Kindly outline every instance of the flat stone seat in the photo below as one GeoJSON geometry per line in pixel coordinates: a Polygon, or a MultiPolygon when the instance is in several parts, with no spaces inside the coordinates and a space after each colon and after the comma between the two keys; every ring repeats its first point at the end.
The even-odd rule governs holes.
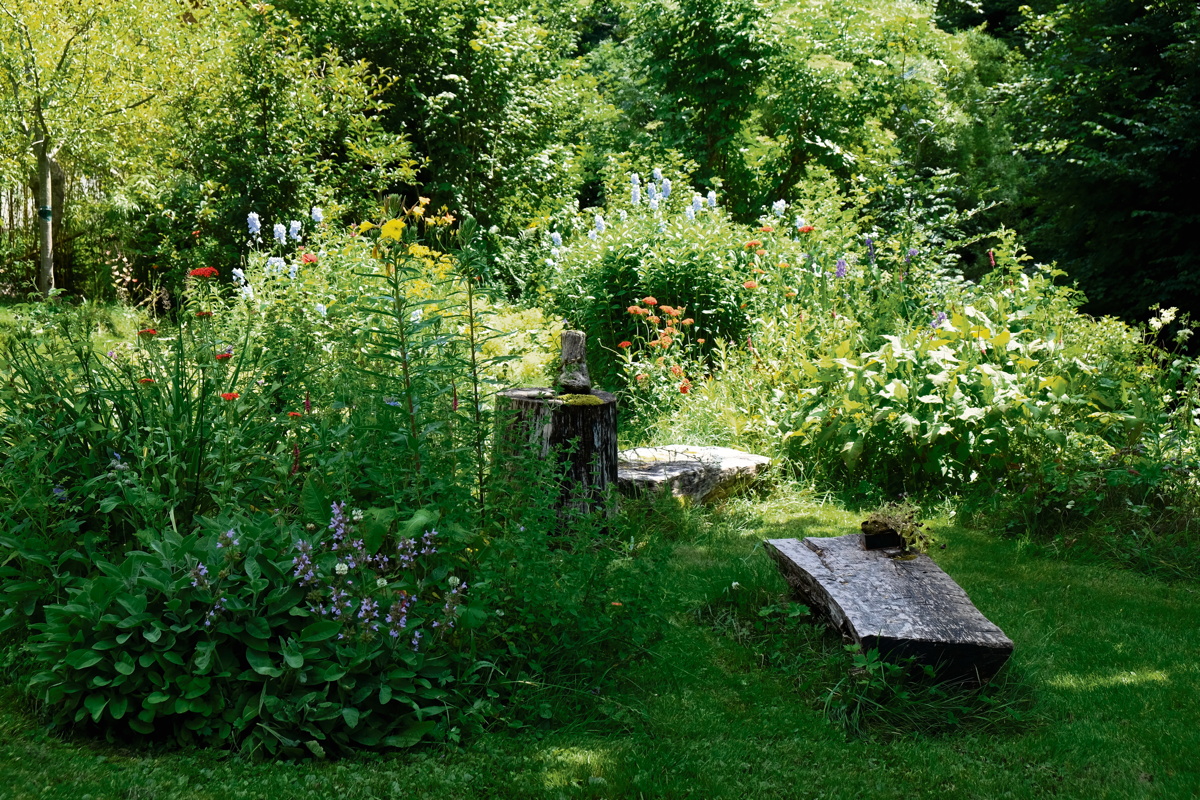
{"type": "Polygon", "coordinates": [[[724,447],[673,444],[669,445],[629,449],[618,453],[618,489],[626,495],[658,492],[669,490],[674,496],[697,502],[709,502],[725,496],[754,482],[770,466],[771,458],[724,447]]]}
{"type": "Polygon", "coordinates": [[[938,666],[943,679],[987,683],[1004,664],[1013,651],[1013,642],[975,607],[961,587],[924,553],[911,558],[896,558],[897,550],[864,550],[860,533],[840,537],[768,540],[764,543],[797,597],[866,651],[875,648],[890,661],[914,655],[919,663],[938,666]]]}

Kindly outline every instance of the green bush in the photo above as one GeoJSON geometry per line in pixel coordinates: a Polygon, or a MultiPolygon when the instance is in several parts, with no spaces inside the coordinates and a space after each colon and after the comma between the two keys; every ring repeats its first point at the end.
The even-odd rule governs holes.
{"type": "Polygon", "coordinates": [[[237,746],[247,752],[299,754],[301,746],[318,755],[361,747],[412,745],[445,720],[454,664],[469,656],[459,645],[459,616],[466,627],[479,622],[482,610],[460,606],[468,587],[459,577],[463,536],[421,530],[429,515],[418,515],[394,532],[377,509],[359,531],[336,503],[326,532],[304,536],[262,516],[216,534],[207,530],[185,537],[168,530],[158,533],[148,551],[132,551],[116,562],[96,560],[96,573],[73,581],[64,604],[50,605],[27,645],[39,667],[29,686],[57,724],[93,723],[114,737],[122,731],[179,741],[237,746]]]}

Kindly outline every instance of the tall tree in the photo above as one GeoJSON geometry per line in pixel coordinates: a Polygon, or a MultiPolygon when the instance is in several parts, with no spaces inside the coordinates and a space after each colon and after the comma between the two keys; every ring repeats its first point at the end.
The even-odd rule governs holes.
{"type": "Polygon", "coordinates": [[[53,208],[55,204],[52,176],[57,164],[73,166],[80,172],[95,177],[117,175],[140,144],[156,136],[158,125],[155,105],[170,90],[188,86],[187,75],[198,60],[206,39],[194,30],[211,11],[212,2],[186,5],[176,0],[58,0],[49,4],[38,0],[0,0],[0,127],[6,128],[1,155],[15,161],[19,169],[36,177],[40,248],[36,287],[45,295],[55,287],[53,208]]]}
{"type": "Polygon", "coordinates": [[[1036,254],[1055,258],[1084,289],[1092,312],[1138,318],[1155,303],[1200,312],[1200,199],[1192,183],[1200,168],[1200,8],[1193,0],[1071,0],[1049,14],[1032,17],[1026,27],[1030,50],[1030,76],[1018,98],[1025,113],[1023,137],[1028,158],[1041,169],[1033,183],[1034,245],[1036,254]]]}

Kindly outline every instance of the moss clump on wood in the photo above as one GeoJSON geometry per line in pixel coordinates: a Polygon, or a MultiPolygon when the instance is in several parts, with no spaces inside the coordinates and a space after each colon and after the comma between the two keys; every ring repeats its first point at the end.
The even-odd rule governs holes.
{"type": "Polygon", "coordinates": [[[604,400],[592,394],[562,394],[557,397],[564,405],[581,406],[587,406],[604,405],[604,400]]]}

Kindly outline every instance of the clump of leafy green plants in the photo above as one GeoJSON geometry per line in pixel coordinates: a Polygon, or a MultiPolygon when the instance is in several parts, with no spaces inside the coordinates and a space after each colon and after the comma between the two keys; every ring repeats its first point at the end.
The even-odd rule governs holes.
{"type": "Polygon", "coordinates": [[[824,690],[820,703],[828,719],[851,737],[867,736],[882,737],[901,736],[913,733],[934,734],[963,729],[997,731],[1018,728],[1029,719],[1032,704],[1027,689],[1004,673],[984,687],[948,683],[939,678],[935,665],[918,664],[911,658],[897,660],[883,658],[877,648],[863,651],[860,645],[845,645],[849,660],[842,677],[824,690]]]}
{"type": "Polygon", "coordinates": [[[168,530],[155,537],[149,549],[127,552],[119,561],[95,560],[96,572],[66,584],[67,602],[44,606],[45,621],[35,625],[28,647],[37,666],[29,688],[58,725],[81,723],[104,730],[110,738],[132,733],[171,741],[231,745],[249,753],[298,755],[303,751],[320,756],[366,747],[410,745],[432,731],[446,711],[454,663],[470,657],[458,641],[461,627],[478,626],[483,613],[478,606],[465,607],[469,586],[461,577],[464,534],[422,530],[423,515],[391,532],[377,524],[358,529],[364,513],[334,503],[327,525],[309,532],[283,529],[263,514],[220,532],[204,530],[185,537],[168,530]]]}
{"type": "Polygon", "coordinates": [[[925,524],[919,520],[919,509],[908,501],[889,503],[870,513],[861,526],[863,533],[868,536],[877,535],[883,537],[895,536],[898,540],[900,548],[907,554],[925,553],[932,543],[931,533],[925,529],[925,524]]]}

